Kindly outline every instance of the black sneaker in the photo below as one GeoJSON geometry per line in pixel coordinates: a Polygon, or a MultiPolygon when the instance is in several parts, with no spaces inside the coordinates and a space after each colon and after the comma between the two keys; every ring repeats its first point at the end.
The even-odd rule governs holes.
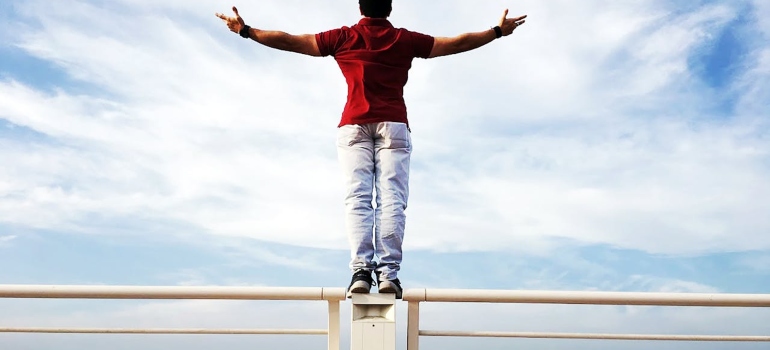
{"type": "Polygon", "coordinates": [[[379,293],[383,293],[394,294],[396,299],[401,299],[403,290],[402,289],[399,279],[388,280],[384,280],[380,279],[380,273],[375,273],[377,274],[378,284],[379,293]]]}
{"type": "Polygon", "coordinates": [[[347,297],[351,298],[353,293],[369,293],[371,287],[374,283],[371,275],[371,271],[365,270],[356,270],[353,274],[351,282],[347,292],[347,297]]]}

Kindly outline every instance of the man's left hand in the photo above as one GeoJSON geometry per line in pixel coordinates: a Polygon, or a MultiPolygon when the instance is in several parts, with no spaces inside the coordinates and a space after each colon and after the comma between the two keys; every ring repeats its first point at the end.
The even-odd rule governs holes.
{"type": "Polygon", "coordinates": [[[513,18],[507,18],[508,13],[508,9],[506,9],[498,25],[501,28],[503,36],[507,36],[513,33],[516,28],[522,25],[526,22],[525,19],[528,15],[525,15],[513,18]]]}

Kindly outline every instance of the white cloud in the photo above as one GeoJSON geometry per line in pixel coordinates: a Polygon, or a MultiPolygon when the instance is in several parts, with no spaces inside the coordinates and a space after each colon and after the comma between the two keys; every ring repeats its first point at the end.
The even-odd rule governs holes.
{"type": "MultiPolygon", "coordinates": [[[[674,4],[659,1],[630,4],[598,0],[578,3],[523,1],[511,13],[529,13],[529,22],[514,34],[479,51],[441,60],[416,62],[407,91],[416,145],[407,244],[415,248],[475,250],[519,249],[549,251],[555,237],[665,253],[694,253],[729,250],[770,249],[769,184],[767,126],[756,112],[767,111],[762,99],[767,66],[761,54],[737,89],[745,89],[742,105],[751,105],[755,114],[705,116],[709,97],[688,69],[688,59],[738,13],[730,2],[675,11],[674,4]]],[[[19,25],[18,48],[54,64],[87,87],[74,91],[64,85],[48,93],[10,79],[0,81],[0,118],[42,135],[38,141],[1,138],[0,157],[13,166],[0,168],[0,223],[74,232],[121,232],[116,222],[132,222],[130,230],[192,235],[210,234],[253,238],[296,245],[344,249],[341,192],[334,147],[335,126],[344,100],[345,84],[333,61],[300,57],[268,50],[229,34],[212,12],[230,10],[214,3],[128,1],[98,6],[76,1],[18,3],[25,22],[19,25]]],[[[270,2],[243,6],[240,13],[267,27],[296,32],[313,32],[356,21],[358,14],[335,3],[270,2]],[[282,20],[284,13],[293,13],[293,21],[282,20]]],[[[393,22],[411,29],[446,35],[483,28],[506,5],[495,1],[480,6],[455,1],[438,20],[425,4],[400,4],[393,22]]],[[[19,80],[25,72],[9,72],[19,80]]]]}
{"type": "MultiPolygon", "coordinates": [[[[461,174],[415,179],[434,193],[443,193],[443,197],[433,198],[439,208],[447,197],[459,205],[436,216],[420,211],[418,223],[426,223],[418,232],[440,225],[442,220],[451,220],[455,230],[446,230],[438,239],[444,244],[460,247],[471,245],[493,247],[513,238],[525,240],[533,235],[569,237],[577,240],[670,253],[723,249],[725,244],[736,249],[763,249],[764,230],[770,223],[764,214],[770,207],[762,198],[770,192],[765,177],[765,170],[756,166],[769,154],[763,140],[753,140],[742,127],[722,127],[705,130],[692,130],[686,125],[664,121],[647,122],[646,131],[632,124],[619,126],[614,131],[601,126],[601,134],[589,136],[592,128],[571,128],[579,135],[524,135],[511,139],[504,145],[495,139],[464,144],[471,154],[493,148],[483,159],[467,160],[461,155],[457,161],[467,166],[461,174]],[[467,232],[474,232],[474,241],[467,241],[467,232]]],[[[433,173],[443,173],[438,165],[433,173]]]]}
{"type": "Polygon", "coordinates": [[[742,270],[757,273],[766,273],[770,272],[770,254],[753,254],[744,257],[738,260],[737,264],[742,270]]]}
{"type": "Polygon", "coordinates": [[[716,287],[695,282],[645,275],[633,275],[628,277],[626,281],[616,286],[616,290],[629,290],[647,292],[674,293],[720,293],[720,290],[716,287]]]}
{"type": "Polygon", "coordinates": [[[13,240],[17,238],[17,236],[15,235],[0,235],[0,246],[3,246],[8,244],[13,240]]]}
{"type": "Polygon", "coordinates": [[[753,10],[753,20],[757,21],[759,31],[766,37],[770,36],[770,4],[765,1],[759,0],[752,0],[751,3],[753,10]]]}

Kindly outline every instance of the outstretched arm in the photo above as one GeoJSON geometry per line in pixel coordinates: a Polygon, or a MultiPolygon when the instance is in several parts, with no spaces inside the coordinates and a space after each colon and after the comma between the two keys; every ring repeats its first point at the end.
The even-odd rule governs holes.
{"type": "Polygon", "coordinates": [[[239,34],[245,38],[249,38],[262,44],[269,47],[281,50],[299,53],[312,56],[322,56],[316,42],[315,35],[310,34],[302,35],[293,35],[280,31],[274,31],[262,30],[248,26],[239,14],[237,8],[233,6],[234,18],[217,12],[216,16],[222,19],[231,31],[239,34]]]}
{"type": "MultiPolygon", "coordinates": [[[[439,37],[435,38],[434,44],[429,58],[444,56],[460,53],[476,49],[489,43],[497,38],[498,34],[495,29],[490,29],[486,31],[462,34],[458,36],[449,38],[445,37],[439,37]]],[[[511,34],[517,27],[525,23],[526,15],[513,18],[506,18],[508,14],[508,10],[506,9],[498,25],[500,29],[500,36],[507,36],[511,34]]]]}

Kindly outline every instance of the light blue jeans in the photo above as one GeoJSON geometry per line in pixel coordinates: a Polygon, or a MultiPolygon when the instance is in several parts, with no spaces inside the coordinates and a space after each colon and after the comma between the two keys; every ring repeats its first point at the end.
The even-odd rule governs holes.
{"type": "Polygon", "coordinates": [[[409,192],[408,186],[410,158],[412,148],[410,132],[405,123],[383,122],[363,125],[346,125],[339,128],[337,139],[338,157],[342,168],[345,188],[345,206],[346,228],[351,250],[350,270],[364,269],[377,271],[382,279],[392,280],[396,278],[402,259],[402,246],[405,224],[405,213],[409,192]],[[379,258],[379,262],[375,262],[375,254],[379,258]],[[374,196],[376,207],[372,203],[374,196]]]}

